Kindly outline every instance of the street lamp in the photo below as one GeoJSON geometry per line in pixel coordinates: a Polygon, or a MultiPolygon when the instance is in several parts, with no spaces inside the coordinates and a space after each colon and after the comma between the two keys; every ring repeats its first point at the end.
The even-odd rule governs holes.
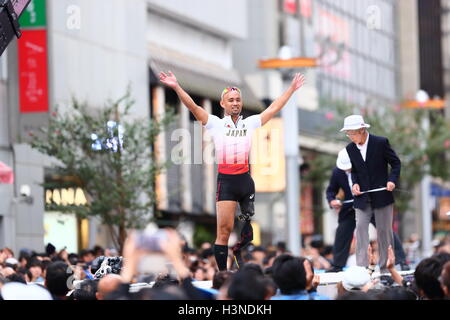
{"type": "MultiPolygon", "coordinates": [[[[284,125],[284,147],[286,162],[286,191],[287,213],[288,245],[292,253],[297,256],[301,255],[300,209],[300,181],[299,166],[300,162],[299,143],[298,139],[299,133],[298,119],[297,96],[296,91],[281,112],[284,125]]],[[[279,49],[278,58],[274,59],[260,60],[259,67],[263,69],[276,69],[280,71],[283,79],[283,91],[287,90],[292,76],[296,68],[313,67],[317,67],[317,59],[313,58],[297,57],[292,57],[292,49],[288,46],[284,46],[279,49]]]]}
{"type": "MultiPolygon", "coordinates": [[[[295,91],[293,95],[281,112],[284,125],[284,147],[286,162],[286,196],[288,219],[287,218],[288,240],[289,247],[293,254],[300,256],[301,252],[300,211],[300,184],[299,163],[300,157],[298,135],[299,137],[297,98],[297,94],[295,91]]],[[[289,81],[295,69],[292,66],[291,68],[281,69],[283,84],[283,91],[287,90],[289,85],[289,81]]],[[[282,46],[279,51],[279,58],[283,60],[292,59],[292,53],[291,48],[287,46],[282,46]]]]}

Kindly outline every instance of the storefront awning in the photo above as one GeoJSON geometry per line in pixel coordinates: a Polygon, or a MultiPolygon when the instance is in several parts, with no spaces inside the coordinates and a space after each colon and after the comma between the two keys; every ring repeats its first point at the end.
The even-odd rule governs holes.
{"type": "Polygon", "coordinates": [[[433,183],[431,185],[431,195],[437,197],[450,197],[450,189],[448,189],[437,184],[433,183]]]}
{"type": "Polygon", "coordinates": [[[2,162],[0,162],[0,183],[6,184],[10,184],[14,183],[14,176],[13,169],[8,166],[2,162]]]}
{"type": "Polygon", "coordinates": [[[174,51],[153,45],[149,45],[150,57],[150,67],[156,78],[160,71],[166,72],[170,70],[176,75],[177,79],[184,89],[190,93],[215,100],[219,100],[222,91],[225,87],[234,86],[241,88],[244,104],[244,108],[256,111],[260,111],[264,110],[264,104],[255,95],[248,84],[245,82],[235,70],[222,68],[221,67],[174,51]]]}

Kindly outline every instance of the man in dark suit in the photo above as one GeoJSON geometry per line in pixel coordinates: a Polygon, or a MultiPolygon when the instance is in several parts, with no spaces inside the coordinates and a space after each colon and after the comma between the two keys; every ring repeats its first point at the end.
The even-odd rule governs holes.
{"type": "Polygon", "coordinates": [[[394,197],[392,192],[395,188],[400,175],[401,163],[395,152],[391,147],[387,138],[369,134],[367,130],[371,125],[365,123],[361,115],[352,115],[345,118],[343,127],[340,131],[345,132],[352,142],[347,145],[346,149],[352,164],[352,192],[355,196],[353,205],[356,213],[356,258],[358,266],[368,267],[368,251],[369,241],[368,226],[373,215],[375,216],[379,254],[379,263],[381,273],[388,272],[386,265],[389,245],[394,247],[392,226],[394,197]],[[391,168],[390,174],[388,170],[388,164],[391,168]],[[385,186],[386,190],[378,190],[385,186]]]}
{"type": "MultiPolygon", "coordinates": [[[[349,254],[351,243],[356,225],[355,216],[355,211],[353,207],[353,196],[351,190],[352,185],[351,174],[352,165],[346,149],[345,148],[340,151],[336,162],[336,166],[333,170],[326,192],[326,196],[329,203],[330,207],[338,211],[338,226],[336,230],[333,248],[333,267],[326,272],[338,272],[342,271],[346,264],[349,254]],[[342,189],[344,198],[342,201],[335,198],[342,189]]],[[[406,263],[406,256],[399,238],[394,232],[395,261],[400,265],[402,270],[409,270],[409,266],[406,263]]],[[[375,217],[372,215],[371,222],[376,228],[375,217]]]]}

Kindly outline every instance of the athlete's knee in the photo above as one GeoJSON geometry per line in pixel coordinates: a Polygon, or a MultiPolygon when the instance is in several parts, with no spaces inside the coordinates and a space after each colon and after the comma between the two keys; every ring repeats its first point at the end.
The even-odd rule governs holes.
{"type": "Polygon", "coordinates": [[[231,234],[232,230],[232,227],[228,225],[223,225],[218,227],[218,232],[220,235],[227,236],[227,237],[231,234]]]}
{"type": "Polygon", "coordinates": [[[253,216],[255,214],[255,210],[254,203],[252,200],[250,203],[249,201],[245,207],[244,205],[244,212],[250,216],[253,216]]]}
{"type": "Polygon", "coordinates": [[[249,220],[255,213],[255,209],[253,200],[248,202],[245,202],[240,204],[241,209],[241,213],[239,217],[240,220],[249,220]]]}

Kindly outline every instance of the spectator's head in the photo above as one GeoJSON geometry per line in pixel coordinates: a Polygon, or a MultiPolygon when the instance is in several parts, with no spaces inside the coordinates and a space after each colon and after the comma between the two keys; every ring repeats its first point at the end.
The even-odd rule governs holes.
{"type": "Polygon", "coordinates": [[[5,261],[5,266],[8,267],[12,268],[13,270],[17,271],[18,267],[19,267],[19,263],[18,260],[12,257],[11,258],[7,258],[5,261]]]}
{"type": "Polygon", "coordinates": [[[208,259],[212,257],[214,257],[214,252],[212,248],[210,247],[208,248],[207,248],[201,251],[200,255],[201,259],[208,259]]]}
{"type": "Polygon", "coordinates": [[[438,279],[442,270],[442,263],[438,258],[434,257],[430,257],[422,260],[416,267],[414,274],[415,282],[419,290],[419,294],[424,298],[432,300],[438,300],[443,299],[444,295],[438,279]]]}
{"type": "Polygon", "coordinates": [[[255,263],[257,262],[252,253],[247,251],[242,255],[243,260],[245,264],[250,263],[255,263]]]}
{"type": "Polygon", "coordinates": [[[365,292],[359,291],[354,291],[350,292],[348,291],[338,296],[336,300],[378,300],[372,295],[365,292]]]}
{"type": "Polygon", "coordinates": [[[281,241],[276,244],[277,252],[280,254],[282,254],[286,252],[287,250],[286,243],[282,241],[281,241]]]}
{"type": "Polygon", "coordinates": [[[30,259],[30,255],[29,254],[25,252],[21,252],[21,253],[18,260],[19,262],[19,267],[22,268],[26,268],[27,265],[30,259]]]}
{"type": "Polygon", "coordinates": [[[109,294],[116,290],[122,282],[122,277],[116,274],[107,274],[99,280],[96,295],[97,300],[105,300],[109,294]]]}
{"type": "Polygon", "coordinates": [[[327,259],[332,260],[333,258],[333,246],[331,245],[327,245],[323,248],[322,255],[327,259]]]}
{"type": "Polygon", "coordinates": [[[196,280],[201,281],[205,281],[206,279],[206,269],[200,266],[198,266],[192,269],[193,278],[196,280]]]}
{"type": "Polygon", "coordinates": [[[222,287],[222,286],[233,273],[230,271],[219,271],[214,274],[214,275],[212,283],[212,288],[218,290],[222,287]]]}
{"type": "Polygon", "coordinates": [[[115,257],[119,255],[117,249],[113,248],[109,248],[105,249],[105,256],[110,257],[115,257]]]}
{"type": "Polygon", "coordinates": [[[56,250],[55,246],[50,243],[48,243],[46,247],[46,255],[50,257],[54,256],[56,254],[56,250]]]}
{"type": "Polygon", "coordinates": [[[200,247],[202,251],[203,250],[210,249],[212,248],[212,246],[210,242],[203,242],[200,247]]]}
{"type": "Polygon", "coordinates": [[[258,275],[252,271],[243,271],[235,273],[230,279],[230,282],[227,293],[229,299],[234,300],[264,300],[269,298],[268,289],[263,277],[258,275]]]}
{"type": "Polygon", "coordinates": [[[14,257],[14,255],[12,251],[8,248],[2,248],[4,249],[0,249],[0,264],[4,264],[7,259],[10,258],[14,257]]]}
{"type": "Polygon", "coordinates": [[[447,262],[450,261],[450,253],[445,252],[441,252],[434,255],[432,256],[434,257],[440,261],[442,266],[447,262]]]}
{"type": "MultiPolygon", "coordinates": [[[[412,290],[409,289],[404,287],[397,286],[395,287],[386,287],[381,293],[378,297],[379,300],[417,300],[417,298],[415,294],[412,290]]],[[[369,292],[371,291],[370,289],[369,292]]]]}
{"type": "Polygon", "coordinates": [[[301,257],[296,257],[286,254],[284,254],[277,257],[274,262],[272,268],[272,273],[273,279],[280,290],[282,294],[287,294],[285,295],[294,294],[296,291],[305,290],[307,285],[306,272],[304,265],[305,258],[301,257]]]}
{"type": "Polygon", "coordinates": [[[237,271],[240,272],[245,271],[254,273],[258,276],[263,276],[264,274],[262,269],[260,265],[255,263],[246,263],[237,271]]]}
{"type": "Polygon", "coordinates": [[[79,261],[79,259],[78,255],[74,253],[70,253],[68,256],[69,263],[72,265],[77,265],[79,261]]]}
{"type": "Polygon", "coordinates": [[[23,276],[19,274],[15,273],[13,273],[6,277],[7,282],[18,282],[20,283],[27,284],[27,283],[23,276]]]}
{"type": "Polygon", "coordinates": [[[10,248],[4,247],[6,248],[2,248],[4,249],[2,250],[6,257],[5,259],[11,258],[14,257],[14,253],[10,248]]]}
{"type": "Polygon", "coordinates": [[[2,277],[7,277],[12,274],[17,273],[10,267],[6,267],[2,269],[0,269],[0,275],[4,276],[2,277]]]}
{"type": "Polygon", "coordinates": [[[278,287],[271,277],[264,277],[263,279],[266,286],[267,296],[269,300],[271,297],[276,295],[278,288],[278,287]]]}
{"type": "Polygon", "coordinates": [[[450,298],[450,261],[448,262],[446,262],[442,269],[441,275],[439,279],[440,279],[440,281],[441,287],[446,297],[450,298]]]}
{"type": "Polygon", "coordinates": [[[366,268],[358,266],[352,266],[347,269],[343,274],[342,281],[337,285],[338,292],[338,296],[339,296],[349,291],[360,291],[364,290],[364,288],[371,280],[370,276],[366,268]]]}
{"type": "Polygon", "coordinates": [[[255,246],[251,251],[255,261],[260,265],[262,266],[263,265],[263,261],[266,256],[266,250],[264,247],[260,246],[255,246]]]}
{"type": "Polygon", "coordinates": [[[96,299],[98,280],[85,279],[80,283],[78,288],[74,290],[73,294],[73,298],[76,300],[96,300],[96,299]]]}
{"type": "Polygon", "coordinates": [[[153,288],[166,288],[164,287],[175,285],[175,286],[179,285],[179,281],[173,277],[169,274],[160,274],[155,280],[155,282],[153,286],[153,288]]]}
{"type": "Polygon", "coordinates": [[[319,234],[316,234],[311,237],[310,247],[320,250],[322,249],[324,245],[323,236],[319,234]]]}
{"type": "Polygon", "coordinates": [[[29,262],[28,267],[29,272],[31,275],[30,281],[36,281],[41,277],[42,277],[43,272],[43,268],[42,263],[41,261],[37,259],[34,259],[29,262]]]}
{"type": "Polygon", "coordinates": [[[101,246],[97,245],[95,246],[94,246],[93,250],[92,250],[94,254],[95,257],[103,256],[105,255],[105,251],[101,246]]]}
{"type": "Polygon", "coordinates": [[[269,252],[265,257],[263,260],[263,267],[266,268],[271,267],[276,257],[276,252],[269,252]]]}
{"type": "Polygon", "coordinates": [[[82,261],[82,262],[90,264],[95,258],[95,255],[93,251],[91,250],[81,250],[79,256],[82,261]]]}
{"type": "Polygon", "coordinates": [[[45,286],[54,297],[65,299],[66,295],[72,286],[72,284],[69,280],[73,273],[72,270],[66,263],[58,261],[59,262],[52,262],[47,268],[46,276],[45,281],[45,286]]]}
{"type": "Polygon", "coordinates": [[[180,287],[176,286],[167,286],[169,287],[155,289],[146,287],[141,289],[135,294],[134,299],[137,300],[187,300],[188,298],[185,293],[180,287]]]}

